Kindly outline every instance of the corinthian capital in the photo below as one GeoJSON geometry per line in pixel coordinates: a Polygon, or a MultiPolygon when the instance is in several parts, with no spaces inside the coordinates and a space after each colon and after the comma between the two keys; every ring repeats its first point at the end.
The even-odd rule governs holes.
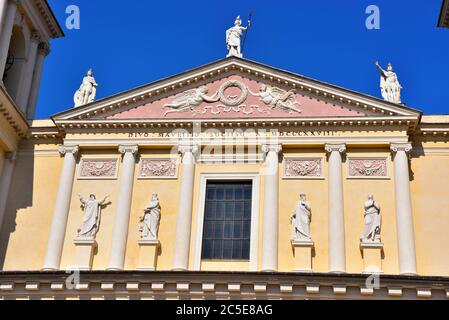
{"type": "Polygon", "coordinates": [[[337,152],[342,153],[346,152],[346,145],[344,144],[326,144],[325,147],[325,151],[328,153],[337,152]]]}
{"type": "Polygon", "coordinates": [[[119,153],[123,154],[130,153],[133,155],[137,154],[138,150],[139,149],[137,145],[120,145],[118,149],[119,153]]]}
{"type": "Polygon", "coordinates": [[[390,148],[393,153],[396,153],[400,151],[404,151],[404,152],[408,153],[412,151],[412,144],[410,143],[395,143],[391,144],[390,148]]]}
{"type": "Polygon", "coordinates": [[[68,146],[62,145],[64,146],[60,146],[59,151],[59,152],[61,155],[72,154],[76,157],[79,151],[79,146],[68,146]]]}

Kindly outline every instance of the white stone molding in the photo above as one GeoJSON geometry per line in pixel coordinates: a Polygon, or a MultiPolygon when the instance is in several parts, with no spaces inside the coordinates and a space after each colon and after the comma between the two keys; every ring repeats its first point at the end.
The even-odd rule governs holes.
{"type": "Polygon", "coordinates": [[[197,201],[197,211],[195,240],[193,254],[193,271],[201,271],[201,260],[204,222],[204,217],[207,182],[216,180],[221,181],[244,180],[248,180],[252,181],[252,198],[251,219],[250,250],[249,271],[258,271],[259,232],[259,226],[260,190],[260,177],[259,173],[244,172],[240,173],[201,173],[199,185],[199,193],[197,201]]]}
{"type": "Polygon", "coordinates": [[[284,157],[283,162],[283,179],[324,179],[324,157],[284,157]]]}
{"type": "Polygon", "coordinates": [[[329,272],[342,273],[346,271],[345,240],[344,207],[343,185],[342,174],[342,158],[343,154],[346,150],[346,144],[326,144],[325,149],[329,156],[328,163],[329,169],[328,196],[329,212],[328,210],[329,226],[329,272]]]}
{"type": "Polygon", "coordinates": [[[178,179],[178,159],[164,158],[141,158],[139,166],[139,179],[178,179]]]}
{"type": "Polygon", "coordinates": [[[282,150],[282,145],[278,144],[267,144],[262,146],[262,151],[267,153],[265,161],[264,175],[264,210],[262,236],[262,271],[277,271],[278,267],[278,250],[279,203],[279,154],[282,150]]]}
{"type": "Polygon", "coordinates": [[[135,157],[139,149],[137,145],[120,145],[118,151],[123,154],[119,191],[117,199],[117,203],[116,214],[113,231],[113,236],[110,255],[109,266],[108,270],[123,270],[124,266],[127,240],[128,234],[130,213],[131,207],[135,168],[135,157]]]}
{"type": "Polygon", "coordinates": [[[192,217],[193,195],[195,171],[196,162],[195,155],[199,151],[199,147],[196,145],[179,145],[178,150],[182,155],[182,172],[179,195],[179,206],[176,227],[176,234],[174,247],[173,266],[173,270],[178,271],[188,270],[192,217]]]}
{"type": "Polygon", "coordinates": [[[64,156],[64,160],[61,174],[52,223],[50,231],[45,260],[44,270],[59,270],[63,247],[71,199],[77,158],[79,150],[79,146],[61,146],[59,149],[60,154],[64,156]]]}
{"type": "Polygon", "coordinates": [[[412,151],[412,147],[411,143],[405,143],[403,144],[392,144],[391,149],[394,155],[395,194],[396,210],[397,242],[398,242],[399,269],[400,274],[409,274],[413,275],[417,273],[415,242],[414,235],[413,216],[411,198],[409,168],[409,162],[408,155],[412,151]]]}
{"type": "Polygon", "coordinates": [[[97,158],[82,158],[78,175],[78,180],[113,180],[117,179],[118,175],[118,158],[103,158],[105,159],[97,158]]]}
{"type": "Polygon", "coordinates": [[[346,161],[347,168],[346,173],[348,179],[390,179],[390,173],[389,162],[386,157],[368,157],[364,158],[360,157],[348,157],[346,161]]]}

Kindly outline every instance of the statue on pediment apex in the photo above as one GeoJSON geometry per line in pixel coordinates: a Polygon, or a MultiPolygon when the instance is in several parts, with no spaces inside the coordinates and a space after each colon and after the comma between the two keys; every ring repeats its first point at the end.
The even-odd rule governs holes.
{"type": "Polygon", "coordinates": [[[226,31],[226,41],[228,53],[227,57],[235,56],[238,57],[242,58],[243,56],[241,50],[241,38],[242,40],[243,31],[247,30],[250,27],[244,27],[241,25],[242,23],[240,16],[238,16],[235,21],[234,26],[230,28],[226,31]]]}

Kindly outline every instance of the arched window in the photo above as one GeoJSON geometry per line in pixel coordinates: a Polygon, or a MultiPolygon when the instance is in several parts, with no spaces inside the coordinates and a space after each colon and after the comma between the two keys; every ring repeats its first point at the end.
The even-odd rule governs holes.
{"type": "Polygon", "coordinates": [[[25,39],[22,31],[20,27],[14,26],[9,49],[8,55],[8,59],[3,77],[3,81],[8,92],[14,100],[16,99],[19,88],[22,70],[24,66],[25,62],[26,50],[25,39]]]}

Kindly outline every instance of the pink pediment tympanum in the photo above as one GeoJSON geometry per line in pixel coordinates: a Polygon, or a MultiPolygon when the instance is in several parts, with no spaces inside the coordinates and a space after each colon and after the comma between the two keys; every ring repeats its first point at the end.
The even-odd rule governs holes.
{"type": "Polygon", "coordinates": [[[288,89],[274,83],[264,83],[237,75],[232,75],[205,85],[187,89],[182,92],[112,115],[107,119],[212,119],[223,118],[231,119],[254,118],[285,118],[318,117],[363,117],[366,113],[326,101],[300,94],[294,90],[288,89]]]}

